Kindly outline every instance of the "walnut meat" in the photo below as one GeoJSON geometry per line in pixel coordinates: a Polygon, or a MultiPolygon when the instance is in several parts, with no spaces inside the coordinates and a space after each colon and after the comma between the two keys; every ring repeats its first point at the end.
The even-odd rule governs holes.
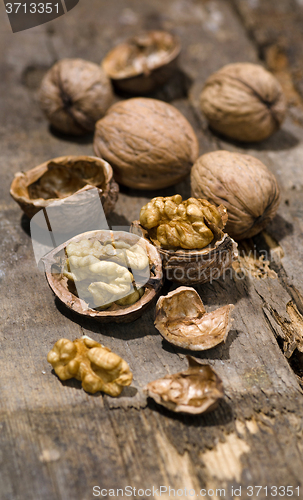
{"type": "Polygon", "coordinates": [[[191,172],[191,184],[192,196],[205,198],[210,202],[216,204],[224,203],[228,214],[228,220],[226,226],[226,230],[231,237],[238,240],[254,236],[262,230],[272,220],[276,213],[279,205],[280,197],[278,184],[274,176],[261,161],[249,155],[224,151],[215,151],[201,156],[195,163],[191,172]]]}
{"type": "Polygon", "coordinates": [[[68,134],[81,135],[94,130],[95,123],[103,116],[113,101],[113,95],[110,81],[104,71],[99,65],[80,59],[63,59],[55,64],[45,75],[42,81],[39,95],[40,105],[46,116],[52,125],[60,131],[68,134]]]}
{"type": "Polygon", "coordinates": [[[148,230],[150,237],[153,242],[157,241],[162,248],[170,248],[201,249],[207,246],[214,238],[214,234],[208,226],[210,224],[214,224],[220,229],[224,227],[222,216],[226,214],[224,207],[220,207],[221,214],[215,206],[210,204],[207,200],[193,198],[183,201],[181,195],[175,195],[171,197],[161,197],[153,198],[147,205],[143,206],[140,212],[140,223],[144,228],[148,230]]]}
{"type": "Polygon", "coordinates": [[[123,359],[101,344],[86,336],[72,341],[63,338],[57,341],[52,350],[48,353],[47,360],[53,367],[60,380],[68,380],[74,378],[82,382],[82,386],[85,391],[93,394],[100,391],[114,397],[119,396],[122,391],[124,386],[129,386],[132,381],[132,374],[128,365],[123,359]]]}
{"type": "Polygon", "coordinates": [[[286,101],[279,83],[275,77],[261,66],[248,63],[236,63],[227,65],[209,77],[201,94],[200,100],[201,108],[213,129],[233,139],[250,142],[263,140],[279,129],[286,113],[286,101]]]}
{"type": "Polygon", "coordinates": [[[161,258],[156,248],[148,241],[133,234],[121,231],[97,230],[77,235],[48,253],[43,260],[47,280],[54,293],[65,306],[76,313],[104,322],[129,322],[141,316],[144,310],[148,308],[158,296],[163,282],[161,258]]]}
{"type": "MultiPolygon", "coordinates": [[[[20,206],[27,216],[31,218],[40,210],[56,202],[57,206],[62,201],[62,205],[65,203],[67,198],[77,193],[94,188],[98,189],[104,211],[107,216],[112,211],[118,198],[119,187],[113,178],[113,171],[110,165],[105,161],[99,158],[88,156],[65,156],[52,159],[26,172],[19,172],[15,174],[15,177],[11,185],[10,193],[13,198],[20,206]]],[[[91,219],[91,213],[89,207],[82,206],[80,200],[73,209],[81,212],[77,216],[80,220],[87,215],[91,219]]],[[[64,208],[62,208],[61,216],[64,216],[64,208]]],[[[57,220],[57,225],[61,222],[57,220]]]]}
{"type": "Polygon", "coordinates": [[[232,323],[231,312],[235,307],[231,304],[227,305],[209,313],[206,313],[202,300],[194,288],[184,287],[181,287],[171,292],[166,296],[161,296],[158,300],[156,307],[155,326],[164,338],[169,342],[182,348],[199,351],[209,349],[225,341],[232,323]]]}
{"type": "Polygon", "coordinates": [[[189,368],[185,371],[170,375],[167,375],[163,378],[149,383],[145,388],[145,393],[159,404],[175,412],[180,412],[194,414],[200,414],[214,410],[217,406],[219,401],[224,395],[222,381],[211,367],[197,362],[194,358],[187,356],[189,368]]]}
{"type": "Polygon", "coordinates": [[[173,74],[176,67],[176,61],[181,49],[180,42],[176,37],[165,31],[147,31],[131,38],[120,44],[110,51],[106,56],[102,62],[102,67],[107,75],[112,79],[115,87],[126,92],[139,94],[141,95],[149,93],[165,83],[173,74]]]}
{"type": "Polygon", "coordinates": [[[164,102],[158,100],[145,98],[133,98],[113,105],[108,111],[105,117],[97,122],[94,141],[94,148],[96,155],[110,162],[114,170],[115,179],[120,183],[133,188],[146,189],[155,189],[170,186],[182,180],[189,172],[198,155],[198,142],[195,134],[191,126],[182,114],[174,107],[164,102]]]}

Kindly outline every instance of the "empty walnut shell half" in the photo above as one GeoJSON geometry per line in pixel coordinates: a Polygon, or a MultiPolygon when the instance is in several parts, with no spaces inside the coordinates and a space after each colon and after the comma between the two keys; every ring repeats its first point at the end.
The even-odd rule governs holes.
{"type": "Polygon", "coordinates": [[[198,351],[207,350],[225,341],[231,326],[232,320],[230,314],[234,307],[232,304],[227,305],[209,313],[206,313],[202,300],[194,288],[184,287],[179,288],[158,299],[156,307],[155,326],[164,338],[169,342],[177,346],[187,349],[198,351]]]}
{"type": "Polygon", "coordinates": [[[217,406],[220,399],[224,397],[223,384],[221,380],[212,368],[208,365],[204,365],[196,361],[193,357],[187,356],[189,365],[188,370],[167,376],[149,383],[144,389],[145,393],[159,404],[175,412],[179,412],[193,414],[200,414],[214,410],[217,406]]]}
{"type": "Polygon", "coordinates": [[[63,59],[58,62],[47,72],[42,81],[39,95],[40,105],[46,116],[50,122],[55,128],[64,133],[76,135],[82,135],[93,131],[96,121],[100,119],[104,114],[113,101],[113,94],[110,81],[101,67],[94,63],[80,59],[63,59]]]}
{"type": "Polygon", "coordinates": [[[151,92],[168,81],[175,71],[177,60],[181,47],[179,40],[174,36],[167,32],[163,31],[149,31],[133,37],[118,45],[108,53],[102,62],[102,67],[105,72],[112,81],[115,87],[125,92],[141,95],[151,92]]]}
{"type": "Polygon", "coordinates": [[[216,204],[224,203],[228,214],[228,220],[226,226],[226,230],[231,237],[237,240],[251,237],[263,230],[276,214],[280,200],[280,191],[275,177],[261,161],[249,155],[224,151],[215,151],[201,156],[195,163],[191,171],[191,184],[192,196],[205,198],[210,202],[216,204]]]}
{"type": "Polygon", "coordinates": [[[185,117],[174,107],[160,100],[145,98],[134,98],[114,104],[103,118],[97,122],[94,141],[94,150],[96,155],[110,162],[114,170],[115,178],[117,182],[132,188],[143,189],[158,189],[170,186],[179,182],[188,175],[192,166],[198,155],[198,142],[194,131],[185,117]]]}
{"type": "Polygon", "coordinates": [[[83,190],[88,190],[96,187],[99,191],[104,211],[106,215],[112,212],[117,200],[119,188],[113,177],[113,171],[110,165],[105,161],[99,158],[88,156],[63,156],[48,161],[26,172],[20,172],[16,173],[10,189],[10,194],[20,206],[27,216],[31,218],[40,210],[47,207],[55,201],[64,200],[68,197],[83,190]]]}
{"type": "MultiPolygon", "coordinates": [[[[47,280],[54,293],[65,306],[71,310],[83,316],[90,317],[103,322],[130,322],[140,317],[145,309],[152,305],[152,301],[158,296],[162,283],[162,272],[161,259],[155,247],[145,240],[133,234],[121,231],[100,230],[102,231],[90,231],[76,236],[67,241],[50,252],[47,255],[43,260],[47,280]],[[143,295],[137,301],[131,305],[119,305],[115,303],[105,310],[99,310],[91,306],[89,302],[78,297],[74,283],[71,282],[65,272],[67,259],[66,248],[70,243],[76,243],[84,240],[90,240],[93,242],[96,240],[102,244],[110,242],[114,243],[123,242],[132,246],[139,245],[144,249],[149,261],[149,279],[144,281],[143,287],[144,291],[143,295]]],[[[135,280],[137,285],[140,277],[138,272],[135,280]]]]}
{"type": "Polygon", "coordinates": [[[284,118],[286,110],[286,101],[280,84],[274,76],[260,65],[248,63],[235,63],[226,65],[208,78],[200,97],[201,108],[213,129],[233,139],[249,142],[260,141],[266,138],[279,129],[284,118]]]}

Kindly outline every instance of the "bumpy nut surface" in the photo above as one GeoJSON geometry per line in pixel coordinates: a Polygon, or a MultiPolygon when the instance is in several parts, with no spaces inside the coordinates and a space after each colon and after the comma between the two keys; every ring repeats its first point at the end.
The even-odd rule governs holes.
{"type": "Polygon", "coordinates": [[[200,101],[201,107],[208,120],[211,127],[215,130],[231,138],[241,141],[260,141],[268,137],[279,128],[284,118],[286,110],[286,101],[279,83],[275,77],[261,66],[248,63],[237,63],[227,65],[209,77],[201,94],[200,101]]]}
{"type": "Polygon", "coordinates": [[[222,381],[210,366],[198,363],[194,358],[187,356],[189,367],[186,371],[180,372],[172,375],[168,375],[163,378],[151,382],[145,387],[145,391],[148,396],[153,398],[157,403],[175,412],[181,412],[195,414],[199,414],[210,411],[215,409],[219,401],[224,396],[222,381]]]}
{"type": "Polygon", "coordinates": [[[202,301],[195,289],[188,287],[180,287],[167,295],[159,298],[156,306],[155,325],[158,330],[167,341],[182,348],[199,351],[209,349],[225,341],[231,326],[232,320],[229,315],[234,308],[232,303],[207,314],[202,301]]]}
{"type": "Polygon", "coordinates": [[[162,188],[175,184],[183,179],[188,174],[193,163],[198,155],[198,142],[195,134],[191,126],[184,116],[174,107],[164,102],[155,99],[141,98],[133,98],[113,105],[108,111],[105,117],[97,122],[94,141],[94,148],[96,155],[110,162],[113,168],[117,182],[133,188],[148,189],[162,188]]]}
{"type": "Polygon", "coordinates": [[[226,151],[216,151],[201,156],[195,163],[191,172],[191,182],[192,196],[199,197],[204,197],[212,203],[217,204],[224,203],[228,214],[228,220],[226,226],[227,233],[233,238],[238,240],[254,236],[262,230],[274,217],[278,208],[280,199],[279,188],[275,177],[261,161],[251,156],[238,153],[233,153],[226,151]]]}
{"type": "Polygon", "coordinates": [[[133,285],[134,277],[127,267],[130,267],[135,270],[143,270],[149,267],[149,260],[143,248],[138,245],[132,245],[122,242],[113,243],[107,242],[103,245],[97,240],[88,240],[84,239],[77,242],[72,242],[67,245],[66,250],[67,258],[65,264],[63,273],[67,278],[75,283],[79,297],[84,299],[89,302],[93,301],[95,307],[108,308],[114,303],[121,305],[129,305],[135,303],[143,294],[144,288],[135,289],[133,285]],[[112,262],[113,258],[117,262],[112,262]]]}
{"type": "Polygon", "coordinates": [[[205,247],[212,241],[214,237],[213,233],[206,223],[214,224],[221,229],[224,225],[220,212],[206,200],[193,198],[183,201],[181,195],[175,195],[171,197],[157,197],[152,199],[149,203],[142,207],[140,214],[140,224],[148,231],[152,241],[157,240],[162,248],[170,248],[201,249],[205,247]]]}
{"type": "Polygon", "coordinates": [[[52,350],[48,353],[47,360],[53,367],[56,373],[61,380],[67,380],[73,378],[82,381],[82,386],[85,391],[93,394],[99,391],[105,392],[111,396],[119,396],[124,386],[129,386],[132,381],[132,374],[127,363],[120,357],[107,348],[87,336],[83,336],[82,338],[72,341],[63,338],[57,341],[52,350]]]}
{"type": "Polygon", "coordinates": [[[111,85],[107,76],[99,65],[80,59],[63,59],[55,64],[46,74],[42,81],[39,96],[41,107],[51,124],[57,129],[65,133],[80,135],[94,130],[94,125],[104,114],[113,101],[113,95],[111,85]]]}

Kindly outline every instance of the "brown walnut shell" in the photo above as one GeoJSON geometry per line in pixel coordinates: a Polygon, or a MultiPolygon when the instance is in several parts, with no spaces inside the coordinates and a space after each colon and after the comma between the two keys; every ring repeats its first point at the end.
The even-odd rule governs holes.
{"type": "Polygon", "coordinates": [[[154,189],[168,187],[181,181],[189,172],[198,155],[199,150],[198,143],[195,133],[188,121],[176,108],[162,101],[146,98],[135,98],[116,103],[109,109],[105,117],[97,122],[94,143],[95,154],[108,161],[112,165],[117,182],[133,188],[144,189],[154,189]]]}
{"type": "Polygon", "coordinates": [[[194,288],[186,287],[180,287],[171,292],[166,296],[161,296],[158,300],[156,305],[155,326],[163,337],[169,342],[177,346],[187,349],[198,351],[206,350],[216,346],[225,341],[231,326],[232,320],[229,315],[234,308],[232,304],[224,306],[214,311],[207,313],[200,297],[194,288]]]}
{"type": "Polygon", "coordinates": [[[200,414],[214,410],[224,395],[223,384],[221,380],[212,368],[208,365],[203,365],[190,356],[187,356],[189,365],[188,370],[167,376],[149,383],[144,389],[145,393],[159,404],[172,411],[193,414],[200,414]]]}
{"type": "Polygon", "coordinates": [[[151,92],[168,81],[172,77],[177,65],[177,59],[181,49],[181,45],[178,39],[169,33],[164,31],[149,31],[133,37],[120,44],[110,51],[102,61],[102,67],[105,72],[112,81],[115,87],[123,91],[130,93],[142,95],[151,92]]]}
{"type": "Polygon", "coordinates": [[[113,94],[110,81],[104,71],[99,65],[80,59],[62,59],[53,66],[46,74],[43,78],[39,94],[40,105],[46,116],[52,125],[61,132],[69,134],[80,135],[93,131],[96,121],[102,117],[113,101],[113,94]]]}
{"type": "Polygon", "coordinates": [[[117,201],[119,188],[113,177],[113,171],[110,165],[105,161],[99,158],[88,156],[63,156],[48,161],[26,172],[20,172],[16,173],[10,189],[10,193],[13,198],[20,206],[27,216],[31,218],[40,210],[47,207],[54,202],[64,201],[70,196],[77,193],[94,188],[99,190],[104,211],[106,215],[112,212],[117,201]]]}
{"type": "Polygon", "coordinates": [[[226,226],[226,230],[231,237],[237,240],[251,237],[263,230],[276,214],[280,200],[280,191],[275,177],[261,161],[249,155],[224,151],[215,151],[201,156],[195,163],[191,172],[191,184],[192,196],[199,198],[205,198],[210,202],[216,204],[224,203],[228,214],[228,220],[226,226]]]}
{"type": "MultiPolygon", "coordinates": [[[[236,242],[230,236],[214,226],[211,227],[214,234],[214,239],[208,246],[200,250],[191,250],[181,249],[175,250],[162,248],[154,242],[155,245],[162,258],[163,271],[167,279],[178,283],[182,285],[190,285],[207,283],[219,278],[232,265],[233,261],[237,259],[238,255],[236,242]]],[[[151,241],[148,232],[141,226],[139,221],[134,221],[131,226],[130,231],[151,241]]]]}
{"type": "Polygon", "coordinates": [[[76,236],[67,241],[50,252],[43,260],[47,280],[52,290],[62,303],[69,309],[83,316],[90,317],[102,322],[130,322],[140,317],[145,310],[150,307],[159,294],[163,282],[162,273],[161,259],[155,247],[149,243],[133,234],[121,231],[116,231],[102,230],[100,231],[90,231],[76,236]],[[143,247],[148,256],[150,265],[150,277],[148,281],[144,286],[144,294],[138,301],[129,306],[124,306],[113,304],[106,310],[97,310],[89,307],[88,303],[76,295],[74,287],[63,274],[66,257],[65,249],[68,244],[72,242],[77,242],[83,239],[96,239],[102,243],[110,241],[122,241],[133,245],[138,244],[143,247]]]}
{"type": "Polygon", "coordinates": [[[211,128],[233,139],[249,142],[260,141],[266,138],[279,129],[286,113],[286,101],[281,86],[275,77],[261,66],[249,63],[236,63],[226,65],[208,78],[200,97],[200,102],[202,110],[209,122],[211,128]]]}

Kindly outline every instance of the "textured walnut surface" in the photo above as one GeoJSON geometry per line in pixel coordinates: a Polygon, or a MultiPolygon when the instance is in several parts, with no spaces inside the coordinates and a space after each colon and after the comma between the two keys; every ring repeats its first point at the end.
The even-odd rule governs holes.
{"type": "Polygon", "coordinates": [[[155,99],[143,98],[134,98],[114,104],[108,111],[105,117],[97,122],[94,141],[94,149],[96,154],[110,163],[114,169],[115,179],[120,183],[130,187],[145,189],[153,189],[166,187],[177,183],[187,175],[198,155],[198,144],[196,136],[191,126],[184,116],[174,107],[164,102],[155,99]]]}
{"type": "Polygon", "coordinates": [[[214,239],[214,235],[208,225],[216,226],[219,230],[223,228],[224,224],[221,214],[214,205],[212,205],[206,200],[193,198],[183,201],[181,195],[175,195],[171,197],[157,197],[152,199],[147,205],[143,206],[140,212],[140,224],[147,230],[152,241],[159,244],[163,248],[201,249],[205,247],[214,239]]]}
{"type": "Polygon", "coordinates": [[[127,363],[123,359],[101,344],[87,336],[83,336],[82,338],[72,341],[62,338],[56,342],[52,350],[48,353],[47,360],[53,367],[59,378],[64,381],[73,378],[80,380],[85,391],[93,394],[100,391],[114,397],[119,396],[122,391],[124,386],[129,386],[132,381],[132,374],[127,363]]]}
{"type": "Polygon", "coordinates": [[[204,197],[214,204],[224,203],[228,214],[228,220],[225,229],[232,238],[241,239],[251,237],[260,232],[272,220],[276,213],[280,202],[280,191],[275,177],[261,161],[249,155],[224,151],[215,151],[201,156],[195,163],[191,172],[191,183],[192,195],[196,197],[204,197]]]}
{"type": "Polygon", "coordinates": [[[110,81],[101,67],[91,62],[80,59],[62,59],[51,68],[44,77],[41,86],[39,95],[40,105],[46,116],[52,125],[57,129],[65,133],[80,135],[94,130],[94,126],[97,120],[101,118],[112,103],[113,97],[110,81]]]}
{"type": "Polygon", "coordinates": [[[223,385],[221,380],[210,366],[201,364],[191,357],[187,356],[189,368],[185,371],[170,375],[166,375],[165,377],[149,383],[144,391],[158,403],[175,412],[181,412],[195,414],[200,414],[215,409],[219,401],[223,396],[223,385]]]}
{"type": "Polygon", "coordinates": [[[208,78],[200,97],[201,108],[213,129],[229,137],[242,141],[259,141],[265,139],[279,128],[284,118],[286,110],[286,101],[280,84],[276,78],[261,66],[249,63],[235,63],[226,65],[208,78]]]}
{"type": "Polygon", "coordinates": [[[194,288],[186,287],[181,287],[171,292],[166,296],[161,296],[158,300],[156,307],[155,320],[155,325],[163,337],[169,342],[180,347],[192,350],[205,350],[214,347],[220,343],[225,341],[231,326],[232,321],[230,314],[234,307],[232,304],[222,307],[210,313],[206,313],[202,300],[194,288]]]}

